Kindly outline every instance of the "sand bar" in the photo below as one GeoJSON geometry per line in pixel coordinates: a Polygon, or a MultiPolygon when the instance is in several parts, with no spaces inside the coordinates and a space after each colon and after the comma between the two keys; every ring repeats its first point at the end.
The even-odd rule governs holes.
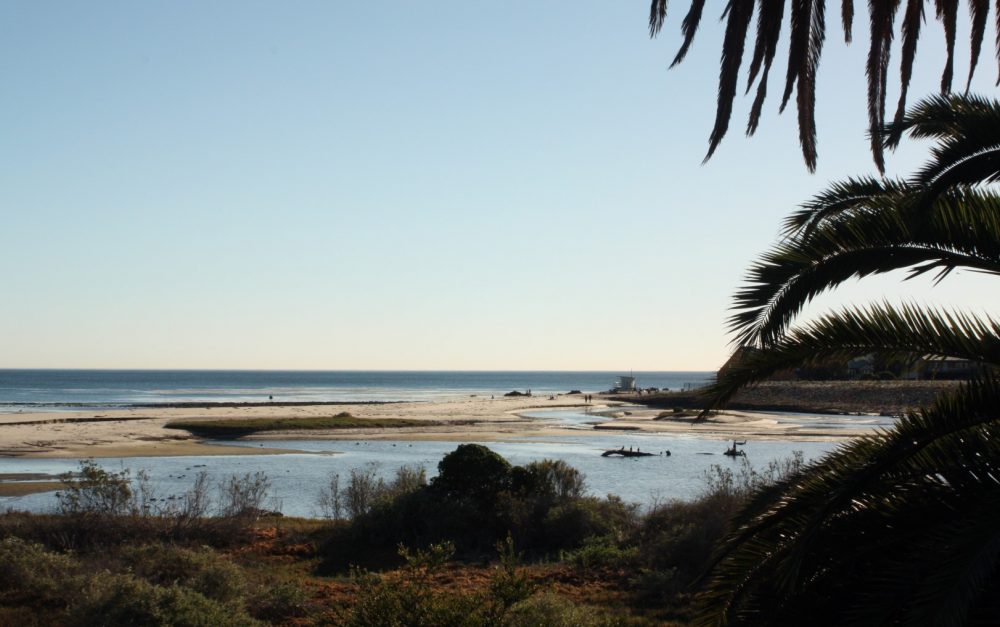
{"type": "Polygon", "coordinates": [[[173,420],[211,420],[249,418],[283,418],[331,416],[344,411],[361,418],[400,418],[437,424],[402,428],[345,429],[330,431],[286,431],[246,437],[253,440],[336,439],[383,439],[459,441],[488,441],[519,437],[600,434],[616,431],[685,434],[722,439],[741,438],[837,440],[871,431],[871,427],[845,428],[856,423],[830,424],[848,418],[782,417],[760,412],[733,411],[720,414],[700,423],[687,416],[661,418],[662,409],[630,407],[622,403],[599,398],[589,407],[578,394],[552,397],[472,397],[440,401],[371,404],[301,405],[264,404],[234,407],[147,407],[98,411],[0,414],[0,456],[73,458],[100,457],[281,454],[295,450],[269,448],[263,442],[257,447],[232,447],[205,442],[185,431],[163,428],[173,420]],[[589,410],[594,420],[575,425],[523,416],[540,410],[557,409],[584,412],[589,410]]]}

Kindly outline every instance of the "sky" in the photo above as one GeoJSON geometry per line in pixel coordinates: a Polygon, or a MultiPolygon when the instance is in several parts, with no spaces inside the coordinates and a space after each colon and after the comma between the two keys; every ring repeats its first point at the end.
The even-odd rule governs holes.
{"type": "MultiPolygon", "coordinates": [[[[60,3],[23,1],[0,2],[0,295],[0,367],[525,370],[712,370],[723,364],[731,348],[725,325],[730,301],[751,261],[774,243],[783,218],[833,180],[874,172],[865,135],[865,12],[858,10],[854,45],[846,47],[836,20],[830,22],[818,83],[819,168],[810,175],[800,159],[794,110],[778,116],[778,66],[758,134],[749,141],[741,134],[752,98],[738,98],[729,135],[710,162],[701,165],[714,119],[721,28],[710,11],[685,63],[669,71],[686,3],[674,2],[662,36],[648,39],[646,1],[365,3],[214,1],[60,3]]],[[[997,311],[996,291],[984,277],[964,273],[935,288],[915,280],[901,287],[895,275],[836,290],[819,299],[805,314],[882,297],[963,306],[975,312],[997,311]]],[[[940,25],[929,15],[911,88],[911,100],[936,91],[944,60],[940,25]]],[[[889,175],[904,175],[920,164],[928,146],[909,143],[888,158],[889,175]]],[[[973,89],[995,94],[996,63],[986,50],[973,89]]],[[[959,49],[956,84],[964,82],[969,53],[959,49]]],[[[898,96],[895,75],[888,102],[898,96]]]]}

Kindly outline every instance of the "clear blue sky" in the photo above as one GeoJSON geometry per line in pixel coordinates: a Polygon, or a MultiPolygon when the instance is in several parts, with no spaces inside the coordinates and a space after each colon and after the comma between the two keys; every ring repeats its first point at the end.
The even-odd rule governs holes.
{"type": "MultiPolygon", "coordinates": [[[[819,170],[810,176],[801,163],[793,110],[777,117],[776,78],[757,138],[741,136],[750,99],[739,99],[730,135],[710,163],[700,166],[712,124],[721,33],[712,6],[687,62],[668,72],[685,6],[675,2],[663,36],[651,42],[646,35],[647,2],[504,3],[24,2],[0,3],[0,294],[0,367],[439,369],[714,369],[727,358],[726,308],[749,260],[772,244],[782,218],[833,179],[873,171],[864,134],[864,14],[858,14],[854,46],[846,48],[832,19],[819,85],[819,170]]],[[[935,90],[943,61],[938,24],[930,17],[911,93],[915,98],[935,90]]],[[[942,302],[997,309],[991,284],[960,276],[934,294],[942,302]]],[[[890,157],[890,170],[905,174],[923,157],[918,147],[890,157]]],[[[978,87],[991,90],[997,68],[987,51],[980,64],[978,87]]],[[[859,294],[878,297],[889,282],[871,282],[859,294]]],[[[963,51],[957,73],[963,81],[968,55],[963,51]]],[[[835,306],[849,289],[822,300],[835,306]]],[[[926,285],[906,287],[923,299],[926,285]]]]}

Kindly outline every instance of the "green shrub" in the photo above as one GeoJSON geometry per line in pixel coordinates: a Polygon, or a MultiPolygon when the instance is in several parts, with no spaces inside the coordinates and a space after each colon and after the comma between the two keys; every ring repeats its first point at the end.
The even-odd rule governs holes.
{"type": "Polygon", "coordinates": [[[485,614],[483,623],[492,624],[500,624],[511,607],[529,597],[535,590],[535,586],[528,578],[523,570],[517,569],[522,556],[515,551],[512,538],[509,534],[504,541],[498,542],[496,547],[499,555],[499,563],[490,579],[487,601],[481,606],[485,614]]]}
{"type": "Polygon", "coordinates": [[[105,627],[130,627],[140,625],[155,625],[185,627],[234,627],[258,624],[240,608],[232,604],[224,604],[207,598],[196,591],[176,585],[161,587],[131,575],[102,575],[93,578],[83,602],[72,608],[70,615],[70,624],[85,626],[99,625],[105,627]]]}
{"type": "Polygon", "coordinates": [[[66,473],[61,477],[64,487],[56,496],[60,513],[71,516],[82,515],[105,515],[118,516],[136,512],[136,505],[131,485],[130,473],[127,469],[116,473],[106,471],[98,466],[93,460],[82,460],[77,474],[66,473]]]}
{"type": "Polygon", "coordinates": [[[208,598],[225,603],[243,598],[246,585],[243,571],[216,552],[206,548],[197,551],[166,545],[147,545],[145,546],[125,549],[122,555],[125,562],[135,575],[157,585],[177,584],[193,589],[208,598]]]}
{"type": "Polygon", "coordinates": [[[243,475],[232,475],[222,482],[219,487],[220,497],[220,512],[223,518],[242,520],[257,520],[263,512],[263,507],[271,487],[271,482],[265,473],[259,471],[254,473],[247,473],[243,475]]]}
{"type": "Polygon", "coordinates": [[[502,457],[485,446],[474,444],[462,444],[444,457],[438,465],[439,475],[433,479],[432,485],[450,498],[468,498],[483,504],[491,503],[501,491],[508,490],[510,483],[511,465],[502,457]]]}
{"type": "Polygon", "coordinates": [[[502,625],[506,627],[588,627],[608,624],[596,617],[592,611],[585,607],[576,604],[554,593],[547,592],[534,595],[512,606],[505,616],[502,625]]]}
{"type": "Polygon", "coordinates": [[[689,582],[679,577],[677,568],[670,568],[662,570],[643,568],[629,581],[637,601],[640,605],[660,605],[667,602],[684,589],[689,582]]]}
{"type": "Polygon", "coordinates": [[[307,615],[307,605],[308,597],[305,591],[299,586],[291,582],[271,582],[260,587],[249,601],[249,612],[256,618],[270,622],[282,622],[289,619],[301,617],[307,615]]]}
{"type": "Polygon", "coordinates": [[[71,557],[47,551],[42,545],[25,541],[18,538],[10,537],[0,540],[0,597],[6,604],[32,603],[42,605],[63,605],[76,586],[73,576],[76,570],[76,563],[71,557]]]}
{"type": "Polygon", "coordinates": [[[585,491],[585,483],[583,474],[562,460],[545,460],[531,462],[523,466],[515,467],[512,471],[512,488],[515,493],[525,495],[535,499],[545,499],[553,501],[558,501],[581,498],[585,491]]]}
{"type": "Polygon", "coordinates": [[[587,539],[581,547],[570,553],[567,557],[568,561],[579,569],[590,571],[601,569],[609,569],[616,570],[632,568],[637,562],[639,557],[639,549],[635,546],[622,547],[612,536],[595,536],[587,539]]]}
{"type": "Polygon", "coordinates": [[[448,543],[429,546],[427,550],[412,552],[401,546],[398,551],[406,564],[401,574],[382,576],[357,570],[352,574],[360,588],[356,603],[346,624],[352,627],[390,627],[417,625],[448,627],[471,627],[485,624],[479,614],[483,605],[477,597],[434,590],[432,578],[454,554],[454,546],[448,543]]]}
{"type": "Polygon", "coordinates": [[[592,497],[586,497],[560,503],[548,510],[541,524],[544,534],[544,546],[550,550],[571,549],[580,546],[590,537],[599,536],[617,535],[632,524],[633,508],[614,498],[603,500],[592,497]]]}

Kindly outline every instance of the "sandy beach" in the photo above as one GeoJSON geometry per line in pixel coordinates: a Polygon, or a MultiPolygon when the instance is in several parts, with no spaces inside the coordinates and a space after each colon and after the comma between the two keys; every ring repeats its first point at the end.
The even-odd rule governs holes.
{"type": "Polygon", "coordinates": [[[562,395],[555,397],[473,397],[445,401],[366,404],[290,406],[269,404],[235,407],[189,407],[135,408],[96,412],[20,413],[0,414],[0,457],[56,457],[61,458],[195,455],[276,454],[295,451],[267,447],[265,440],[324,439],[398,439],[402,440],[487,441],[515,437],[539,437],[563,434],[581,435],[611,431],[687,434],[721,439],[744,438],[836,440],[868,432],[870,428],[847,428],[857,418],[777,415],[764,412],[729,411],[697,423],[690,414],[663,416],[663,409],[643,408],[598,398],[589,407],[580,395],[562,395]],[[384,419],[399,418],[429,423],[425,425],[400,428],[357,428],[322,431],[280,431],[246,438],[262,441],[262,447],[242,448],[207,443],[183,430],[164,428],[170,421],[263,418],[276,419],[331,416],[344,411],[359,418],[384,419]],[[530,418],[523,415],[553,409],[591,412],[593,420],[581,425],[568,425],[553,419],[530,418]]]}

